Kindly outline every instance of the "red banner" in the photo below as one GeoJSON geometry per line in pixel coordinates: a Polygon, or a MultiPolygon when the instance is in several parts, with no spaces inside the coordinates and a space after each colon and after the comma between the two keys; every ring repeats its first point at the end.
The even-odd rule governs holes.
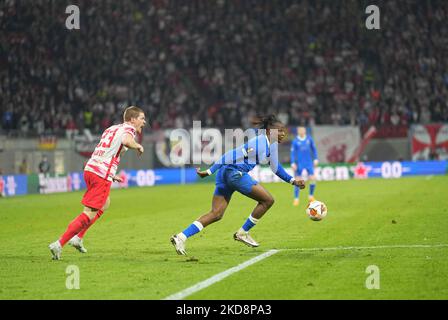
{"type": "MultiPolygon", "coordinates": [[[[376,126],[375,140],[376,139],[401,138],[405,138],[408,137],[408,126],[406,125],[379,125],[381,126],[376,126]]],[[[371,130],[371,126],[365,126],[361,128],[362,132],[363,136],[370,128],[371,130]]]]}

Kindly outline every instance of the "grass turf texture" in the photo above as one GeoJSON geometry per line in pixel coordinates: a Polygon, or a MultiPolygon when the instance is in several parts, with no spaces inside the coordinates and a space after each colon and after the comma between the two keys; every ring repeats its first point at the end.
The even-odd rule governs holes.
{"type": "Polygon", "coordinates": [[[251,233],[262,246],[254,249],[234,241],[231,236],[244,222],[256,203],[236,193],[222,221],[205,229],[187,242],[188,257],[177,256],[169,241],[169,236],[182,230],[210,207],[213,185],[162,186],[150,188],[113,190],[111,194],[111,207],[87,233],[84,242],[89,252],[83,255],[68,245],[63,250],[63,261],[52,261],[47,246],[63,232],[70,221],[81,212],[81,192],[47,195],[37,195],[0,199],[0,299],[161,299],[182,290],[271,249],[294,249],[282,251],[188,297],[188,299],[448,299],[448,247],[359,249],[326,251],[301,251],[296,248],[405,245],[410,244],[448,244],[448,199],[446,195],[448,176],[429,178],[424,177],[393,180],[376,179],[317,183],[316,197],[327,204],[330,212],[324,221],[314,222],[306,217],[305,208],[308,189],[301,192],[301,203],[299,207],[292,207],[292,187],[286,184],[265,184],[277,201],[251,233]],[[66,267],[74,264],[80,269],[80,290],[66,289],[66,267]],[[367,290],[365,284],[368,275],[365,269],[370,265],[377,265],[380,271],[380,290],[367,290]]]}

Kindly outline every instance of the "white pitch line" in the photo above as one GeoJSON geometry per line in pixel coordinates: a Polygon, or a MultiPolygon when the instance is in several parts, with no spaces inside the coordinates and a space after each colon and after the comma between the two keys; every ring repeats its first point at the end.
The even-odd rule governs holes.
{"type": "Polygon", "coordinates": [[[186,289],[169,296],[162,300],[181,300],[192,294],[220,281],[234,273],[235,273],[253,264],[279,252],[279,250],[270,250],[266,252],[238,265],[216,275],[209,278],[190,287],[186,289]]]}
{"type": "Polygon", "coordinates": [[[431,180],[434,176],[435,175],[428,175],[428,177],[427,175],[425,179],[427,180],[431,180]]]}
{"type": "Polygon", "coordinates": [[[334,247],[308,248],[292,248],[276,249],[270,250],[243,263],[211,277],[188,288],[164,298],[163,300],[181,300],[195,293],[220,281],[234,273],[235,273],[253,264],[277,253],[281,251],[325,251],[348,250],[377,249],[409,248],[431,248],[448,247],[448,244],[438,244],[428,245],[417,244],[413,245],[391,245],[369,246],[334,247]]]}
{"type": "Polygon", "coordinates": [[[443,244],[425,245],[418,244],[414,245],[391,245],[369,246],[363,246],[355,247],[357,246],[347,247],[333,247],[311,248],[292,248],[278,249],[281,251],[325,251],[346,250],[355,250],[360,249],[358,250],[367,249],[382,249],[405,248],[427,248],[444,247],[448,247],[448,244],[443,244]]]}

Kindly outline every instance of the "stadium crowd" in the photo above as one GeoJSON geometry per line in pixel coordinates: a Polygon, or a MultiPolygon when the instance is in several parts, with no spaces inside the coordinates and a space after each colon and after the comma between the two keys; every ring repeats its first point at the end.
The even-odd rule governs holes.
{"type": "Polygon", "coordinates": [[[404,0],[380,2],[381,30],[367,30],[365,25],[367,1],[299,1],[281,0],[147,1],[79,0],[80,30],[68,30],[65,26],[65,3],[60,1],[37,0],[33,1],[5,0],[0,6],[0,132],[21,135],[42,134],[69,135],[86,127],[96,134],[119,119],[123,107],[133,103],[141,107],[148,113],[152,130],[174,127],[190,127],[193,120],[202,120],[204,126],[229,127],[248,126],[248,120],[253,114],[276,113],[287,125],[310,124],[389,124],[394,125],[448,121],[448,2],[444,0],[404,0]]]}

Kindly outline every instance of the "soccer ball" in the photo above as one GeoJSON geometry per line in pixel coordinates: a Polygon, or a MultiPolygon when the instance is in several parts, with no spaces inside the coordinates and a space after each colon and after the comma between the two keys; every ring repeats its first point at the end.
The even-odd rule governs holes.
{"type": "Polygon", "coordinates": [[[314,221],[319,221],[323,219],[327,214],[327,208],[325,204],[323,202],[315,200],[315,201],[310,202],[306,209],[306,212],[309,218],[314,221]]]}

